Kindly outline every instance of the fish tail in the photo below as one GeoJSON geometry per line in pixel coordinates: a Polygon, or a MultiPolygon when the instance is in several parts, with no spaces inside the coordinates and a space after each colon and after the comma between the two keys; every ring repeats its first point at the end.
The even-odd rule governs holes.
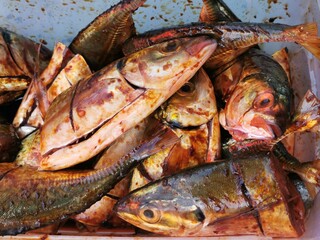
{"type": "Polygon", "coordinates": [[[315,185],[318,187],[320,187],[320,160],[314,160],[316,161],[306,162],[301,164],[301,167],[300,167],[298,172],[297,173],[303,180],[307,182],[315,185]]]}
{"type": "Polygon", "coordinates": [[[313,54],[319,61],[320,59],[320,38],[318,37],[314,38],[312,38],[306,41],[307,42],[298,43],[301,45],[307,50],[313,54]]]}
{"type": "Polygon", "coordinates": [[[307,50],[313,54],[316,58],[320,60],[320,37],[318,37],[318,28],[316,23],[307,23],[309,24],[298,25],[297,27],[299,31],[299,35],[302,36],[304,36],[303,39],[299,40],[297,40],[297,44],[298,43],[304,47],[307,50]]]}
{"type": "Polygon", "coordinates": [[[286,171],[295,173],[304,181],[314,185],[317,187],[320,187],[320,160],[317,160],[308,162],[304,162],[302,163],[287,151],[283,144],[280,142],[275,145],[272,151],[272,152],[282,164],[283,167],[286,171]]]}

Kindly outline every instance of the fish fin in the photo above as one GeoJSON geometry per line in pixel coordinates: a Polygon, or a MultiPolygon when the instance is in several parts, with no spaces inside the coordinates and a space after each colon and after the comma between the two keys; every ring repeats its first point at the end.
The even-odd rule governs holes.
{"type": "Polygon", "coordinates": [[[275,143],[280,141],[282,140],[289,135],[294,133],[310,131],[311,130],[319,124],[320,120],[320,100],[309,90],[308,90],[297,108],[295,115],[294,115],[290,125],[287,128],[284,134],[280,137],[275,140],[275,143]]]}
{"type": "Polygon", "coordinates": [[[36,100],[38,104],[38,106],[40,110],[42,119],[44,119],[46,113],[50,105],[47,96],[47,91],[46,87],[40,79],[39,74],[40,76],[40,52],[42,47],[42,43],[40,43],[37,51],[37,55],[34,72],[33,81],[32,79],[36,93],[36,100]]]}
{"type": "Polygon", "coordinates": [[[242,22],[241,21],[222,0],[203,0],[203,5],[199,18],[200,21],[203,22],[211,23],[223,21],[240,22],[242,22]]]}
{"type": "Polygon", "coordinates": [[[291,86],[291,83],[290,66],[288,51],[288,48],[285,47],[277,51],[273,54],[272,55],[273,59],[274,59],[279,63],[286,73],[288,80],[291,86]]]}
{"type": "Polygon", "coordinates": [[[132,153],[130,153],[132,157],[138,160],[146,158],[162,150],[171,146],[179,141],[180,139],[171,129],[163,124],[158,123],[154,127],[154,133],[142,142],[142,144],[135,149],[134,149],[132,153]]]}
{"type": "Polygon", "coordinates": [[[277,143],[274,147],[272,152],[281,163],[283,167],[286,171],[295,173],[304,181],[313,184],[318,187],[320,187],[320,160],[318,160],[307,162],[301,162],[296,158],[288,152],[284,145],[281,143],[277,143]]]}
{"type": "Polygon", "coordinates": [[[314,36],[318,36],[318,27],[316,22],[313,22],[309,23],[298,25],[299,29],[300,27],[300,32],[306,34],[304,35],[314,36]]]}
{"type": "Polygon", "coordinates": [[[320,60],[320,38],[318,37],[313,37],[304,42],[303,42],[298,43],[304,47],[304,48],[310,52],[319,60],[320,60]]]}
{"type": "Polygon", "coordinates": [[[300,41],[296,41],[301,45],[307,50],[313,54],[316,58],[320,60],[320,37],[318,37],[318,28],[316,23],[307,23],[309,24],[305,24],[297,26],[299,29],[301,35],[305,35],[305,37],[300,41]]]}

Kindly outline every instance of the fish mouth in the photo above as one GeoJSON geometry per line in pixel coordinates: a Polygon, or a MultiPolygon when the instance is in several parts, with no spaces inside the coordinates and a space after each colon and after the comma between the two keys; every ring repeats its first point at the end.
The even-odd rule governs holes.
{"type": "Polygon", "coordinates": [[[232,135],[233,139],[237,141],[241,141],[250,139],[259,140],[269,140],[274,139],[280,136],[281,136],[282,132],[283,132],[280,128],[275,122],[270,119],[266,119],[260,116],[256,116],[251,120],[250,124],[239,124],[236,126],[226,126],[225,129],[232,135]]]}
{"type": "MultiPolygon", "coordinates": [[[[201,55],[201,52],[207,52],[207,48],[216,48],[216,40],[205,35],[203,35],[203,38],[204,40],[195,45],[191,47],[186,49],[186,52],[191,56],[196,56],[200,53],[201,55]]],[[[198,38],[200,38],[199,36],[198,38]]]]}

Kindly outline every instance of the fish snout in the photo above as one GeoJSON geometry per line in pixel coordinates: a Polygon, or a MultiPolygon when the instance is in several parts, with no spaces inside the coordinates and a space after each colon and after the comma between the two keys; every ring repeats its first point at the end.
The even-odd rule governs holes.
{"type": "Polygon", "coordinates": [[[203,54],[207,52],[211,52],[210,56],[213,52],[214,52],[217,46],[217,44],[216,40],[207,36],[200,36],[195,38],[197,39],[191,43],[186,49],[187,53],[192,56],[198,56],[202,57],[203,54]]]}

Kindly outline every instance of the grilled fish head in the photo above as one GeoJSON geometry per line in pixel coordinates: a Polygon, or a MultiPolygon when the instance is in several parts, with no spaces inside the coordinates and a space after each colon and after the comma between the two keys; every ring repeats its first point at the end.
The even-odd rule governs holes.
{"type": "Polygon", "coordinates": [[[183,196],[167,182],[166,178],[165,178],[132,192],[128,195],[120,200],[115,206],[115,211],[120,218],[142,229],[155,233],[172,236],[186,236],[191,235],[203,228],[205,220],[205,215],[194,198],[183,195],[183,196]]]}
{"type": "Polygon", "coordinates": [[[291,102],[290,98],[291,94],[291,89],[280,85],[276,86],[272,86],[268,80],[269,76],[257,73],[246,77],[248,78],[238,84],[226,104],[225,108],[220,112],[219,119],[222,126],[232,135],[233,139],[240,141],[247,139],[261,139],[259,140],[273,139],[282,135],[286,128],[290,116],[291,102]]]}
{"type": "Polygon", "coordinates": [[[173,126],[181,128],[186,127],[194,127],[199,126],[206,123],[213,118],[213,117],[217,112],[216,101],[212,82],[202,67],[197,73],[174,94],[166,103],[161,105],[161,107],[157,113],[157,117],[162,120],[173,126]]]}
{"type": "Polygon", "coordinates": [[[140,88],[163,89],[170,89],[173,84],[171,84],[179,79],[191,78],[194,74],[194,70],[199,68],[204,62],[213,52],[216,48],[217,44],[215,40],[207,36],[198,36],[200,37],[183,38],[175,39],[143,49],[137,53],[129,55],[118,62],[118,69],[127,81],[133,85],[140,88]],[[195,64],[196,61],[200,64],[195,64]]]}

